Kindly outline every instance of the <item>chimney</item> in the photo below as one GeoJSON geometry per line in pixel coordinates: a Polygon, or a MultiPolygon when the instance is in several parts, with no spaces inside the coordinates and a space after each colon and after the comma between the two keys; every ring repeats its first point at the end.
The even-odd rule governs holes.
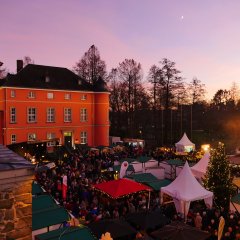
{"type": "Polygon", "coordinates": [[[17,60],[17,73],[21,70],[23,69],[23,60],[17,60]]]}

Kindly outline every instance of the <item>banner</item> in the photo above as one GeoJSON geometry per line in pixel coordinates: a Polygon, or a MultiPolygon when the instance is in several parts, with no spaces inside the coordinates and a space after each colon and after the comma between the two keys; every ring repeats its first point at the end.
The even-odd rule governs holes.
{"type": "Polygon", "coordinates": [[[62,191],[62,196],[63,200],[66,200],[67,194],[67,176],[65,175],[63,176],[62,191]]]}
{"type": "Polygon", "coordinates": [[[125,161],[121,164],[120,173],[120,179],[124,177],[126,174],[127,169],[129,165],[127,161],[125,161]]]}

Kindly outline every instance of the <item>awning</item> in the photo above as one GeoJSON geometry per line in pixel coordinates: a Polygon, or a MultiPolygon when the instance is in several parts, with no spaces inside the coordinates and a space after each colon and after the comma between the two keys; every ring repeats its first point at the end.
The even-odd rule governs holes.
{"type": "Polygon", "coordinates": [[[50,240],[48,239],[55,240],[60,240],[58,239],[65,240],[72,240],[76,239],[82,240],[80,239],[89,240],[97,240],[97,239],[91,232],[89,228],[85,227],[71,227],[67,228],[61,228],[56,230],[50,231],[46,233],[40,234],[35,236],[36,240],[50,240]]]}
{"type": "Polygon", "coordinates": [[[137,182],[143,183],[147,183],[157,181],[159,180],[152,174],[150,173],[139,173],[141,174],[136,174],[128,176],[126,177],[129,178],[130,178],[137,182]]]}
{"type": "Polygon", "coordinates": [[[38,195],[44,192],[40,185],[38,183],[34,182],[32,184],[32,195],[38,195]]]}
{"type": "Polygon", "coordinates": [[[62,223],[69,220],[71,218],[70,217],[67,211],[62,207],[58,206],[53,198],[48,195],[39,195],[41,196],[33,197],[32,204],[32,229],[33,231],[39,229],[51,226],[62,223]]]}
{"type": "Polygon", "coordinates": [[[160,191],[162,187],[164,187],[170,184],[171,182],[170,180],[164,179],[162,180],[160,180],[152,182],[148,182],[147,185],[148,185],[156,191],[160,191]]]}

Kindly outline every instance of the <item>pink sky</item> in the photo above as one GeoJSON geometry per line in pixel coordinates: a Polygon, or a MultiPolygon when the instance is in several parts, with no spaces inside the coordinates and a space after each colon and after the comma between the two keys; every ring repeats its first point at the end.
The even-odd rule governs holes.
{"type": "Polygon", "coordinates": [[[203,0],[199,1],[191,0],[80,0],[41,0],[36,1],[16,0],[2,0],[0,10],[1,19],[0,24],[1,33],[0,42],[0,61],[4,62],[4,66],[11,72],[16,72],[16,59],[21,59],[25,56],[30,56],[36,64],[66,67],[72,69],[73,65],[79,60],[93,43],[97,46],[101,54],[102,59],[106,62],[108,71],[126,58],[133,58],[142,64],[145,78],[151,65],[156,64],[164,57],[176,62],[176,66],[181,70],[186,82],[190,82],[193,77],[197,77],[206,85],[209,99],[220,88],[229,89],[233,82],[240,83],[240,1],[236,0],[203,0]]]}

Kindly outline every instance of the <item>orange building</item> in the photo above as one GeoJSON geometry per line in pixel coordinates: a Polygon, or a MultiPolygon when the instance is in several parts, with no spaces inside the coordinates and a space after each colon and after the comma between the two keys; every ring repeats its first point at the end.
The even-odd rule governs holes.
{"type": "Polygon", "coordinates": [[[90,146],[109,145],[109,93],[103,80],[99,78],[94,85],[88,83],[68,69],[64,68],[46,66],[30,64],[23,68],[23,62],[17,59],[17,74],[10,74],[1,82],[0,89],[0,144],[6,145],[28,141],[35,141],[52,140],[53,145],[56,138],[62,144],[70,146],[74,146],[74,144],[87,144],[90,146]]]}

